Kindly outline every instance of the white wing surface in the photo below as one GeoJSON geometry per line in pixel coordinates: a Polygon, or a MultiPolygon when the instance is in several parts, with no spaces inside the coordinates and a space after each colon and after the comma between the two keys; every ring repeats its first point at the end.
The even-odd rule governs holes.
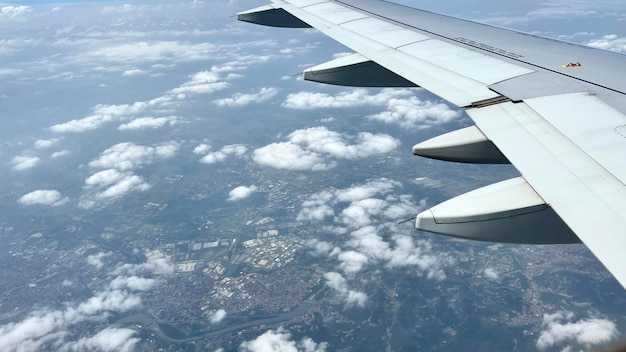
{"type": "Polygon", "coordinates": [[[355,51],[355,55],[326,63],[305,71],[305,79],[334,84],[370,86],[419,86],[466,110],[476,126],[442,135],[413,147],[414,154],[444,160],[478,163],[512,163],[523,176],[472,191],[418,214],[415,226],[419,229],[470,239],[525,243],[557,243],[584,242],[622,285],[626,286],[626,116],[626,56],[619,54],[459,19],[376,0],[273,0],[271,5],[241,13],[237,17],[244,21],[282,27],[313,27],[355,51]]]}

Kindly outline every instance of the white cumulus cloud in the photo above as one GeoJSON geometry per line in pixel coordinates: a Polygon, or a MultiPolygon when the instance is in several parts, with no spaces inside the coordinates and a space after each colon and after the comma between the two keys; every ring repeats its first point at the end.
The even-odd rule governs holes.
{"type": "Polygon", "coordinates": [[[63,197],[59,191],[55,190],[37,190],[26,194],[19,198],[18,202],[25,205],[40,205],[59,206],[66,203],[69,199],[67,197],[63,197]]]}
{"type": "Polygon", "coordinates": [[[117,144],[105,150],[99,158],[89,163],[89,167],[100,168],[114,168],[120,170],[129,170],[140,167],[145,164],[149,164],[159,159],[165,159],[173,157],[179,148],[179,144],[173,141],[151,146],[143,146],[128,142],[117,144]]]}
{"type": "Polygon", "coordinates": [[[229,192],[229,196],[227,200],[230,201],[235,201],[243,199],[248,197],[253,193],[257,191],[257,187],[253,185],[254,186],[239,186],[229,192]]]}
{"type": "Polygon", "coordinates": [[[32,155],[25,154],[23,155],[16,156],[10,161],[13,166],[13,170],[20,171],[27,170],[32,168],[38,165],[42,161],[39,157],[32,155]]]}
{"type": "Polygon", "coordinates": [[[218,309],[220,310],[213,311],[209,313],[209,322],[212,324],[217,324],[223,321],[227,315],[227,312],[223,309],[218,309]]]}
{"type": "Polygon", "coordinates": [[[360,88],[345,91],[333,96],[325,93],[305,92],[301,92],[289,94],[283,104],[284,107],[292,109],[299,109],[303,110],[323,108],[345,108],[370,105],[377,106],[384,106],[391,98],[407,97],[413,94],[413,91],[406,89],[384,89],[375,94],[369,94],[368,90],[360,88]]]}
{"type": "Polygon", "coordinates": [[[121,351],[128,352],[133,351],[140,340],[137,336],[137,330],[108,326],[93,335],[81,336],[87,329],[76,329],[78,324],[104,323],[111,313],[125,313],[140,308],[142,304],[141,292],[153,287],[157,283],[154,279],[141,276],[119,276],[132,272],[140,272],[148,276],[154,276],[158,272],[145,269],[151,266],[150,262],[139,264],[123,264],[113,271],[118,272],[111,282],[91,297],[81,302],[65,303],[60,309],[42,308],[36,309],[19,321],[0,325],[0,351],[29,351],[50,350],[73,351],[91,350],[98,351],[121,351]]]}
{"type": "Polygon", "coordinates": [[[392,98],[387,103],[387,110],[379,113],[367,116],[368,119],[376,120],[391,124],[397,125],[405,129],[422,129],[450,122],[460,117],[461,113],[456,110],[452,110],[447,104],[428,101],[424,101],[414,96],[404,99],[392,98]]]}
{"type": "Polygon", "coordinates": [[[324,241],[312,240],[306,243],[316,257],[324,255],[337,261],[337,267],[344,275],[339,274],[327,276],[327,285],[337,291],[348,305],[361,306],[364,299],[359,290],[350,289],[351,282],[357,284],[364,273],[371,274],[371,268],[382,268],[389,269],[401,267],[410,267],[427,279],[436,280],[443,280],[446,276],[443,269],[454,262],[446,253],[436,253],[429,241],[414,238],[411,228],[398,226],[398,222],[413,216],[421,209],[425,207],[425,201],[415,203],[410,195],[397,194],[397,189],[403,186],[400,182],[384,178],[380,178],[361,184],[342,189],[326,190],[313,194],[303,201],[301,209],[296,219],[300,221],[320,222],[326,224],[325,230],[338,236],[333,245],[324,241]]]}
{"type": "Polygon", "coordinates": [[[245,106],[254,103],[260,103],[268,100],[275,96],[278,92],[278,89],[271,87],[262,87],[257,93],[247,94],[238,93],[229,98],[219,99],[214,101],[218,106],[227,107],[245,106]]]}
{"type": "Polygon", "coordinates": [[[181,118],[174,116],[170,116],[168,117],[157,117],[159,118],[151,117],[144,117],[135,119],[127,123],[123,124],[118,127],[119,130],[144,130],[149,128],[154,129],[162,127],[166,125],[171,126],[175,125],[181,118]]]}
{"type": "Polygon", "coordinates": [[[12,21],[20,20],[24,20],[26,14],[33,10],[28,6],[18,6],[8,5],[0,7],[0,20],[14,20],[12,21]]]}
{"type": "Polygon", "coordinates": [[[495,269],[491,268],[485,268],[483,272],[486,277],[493,280],[499,279],[497,278],[499,277],[498,273],[495,269]]]}
{"type": "Polygon", "coordinates": [[[212,152],[208,152],[211,147],[206,144],[201,144],[194,149],[194,153],[201,154],[208,153],[199,160],[201,163],[210,164],[221,162],[227,159],[229,156],[242,157],[249,150],[246,146],[239,144],[227,145],[223,147],[218,151],[212,152]]]}
{"type": "Polygon", "coordinates": [[[256,339],[242,343],[238,350],[245,352],[325,352],[328,347],[328,343],[324,342],[318,343],[309,338],[304,338],[299,341],[295,341],[293,340],[290,332],[281,327],[275,331],[274,330],[270,330],[259,336],[256,339]]]}
{"type": "Polygon", "coordinates": [[[576,344],[581,345],[588,349],[592,346],[605,344],[615,339],[618,335],[618,331],[614,322],[604,319],[594,318],[582,319],[577,321],[573,321],[574,316],[572,312],[568,313],[561,311],[551,314],[544,314],[542,326],[543,328],[536,343],[536,347],[543,350],[554,346],[558,346],[576,344]]]}
{"type": "Polygon", "coordinates": [[[326,285],[335,290],[345,301],[348,306],[355,306],[362,307],[366,304],[368,297],[364,292],[357,291],[349,289],[346,279],[340,274],[335,272],[329,272],[323,275],[326,280],[326,285]]]}
{"type": "Polygon", "coordinates": [[[42,140],[44,139],[35,141],[34,146],[35,149],[45,149],[57,145],[60,140],[61,139],[55,138],[51,138],[53,139],[42,140]]]}
{"type": "Polygon", "coordinates": [[[620,37],[614,34],[606,35],[601,38],[597,39],[590,40],[587,45],[598,48],[622,53],[626,53],[626,37],[620,37]]]}
{"type": "Polygon", "coordinates": [[[259,164],[281,169],[300,170],[312,170],[317,171],[330,169],[336,165],[336,159],[357,159],[379,154],[387,153],[395,149],[400,145],[400,141],[386,134],[374,134],[367,132],[360,132],[356,137],[329,130],[325,127],[314,127],[306,129],[297,130],[288,135],[286,142],[273,143],[254,151],[253,160],[259,164]]]}

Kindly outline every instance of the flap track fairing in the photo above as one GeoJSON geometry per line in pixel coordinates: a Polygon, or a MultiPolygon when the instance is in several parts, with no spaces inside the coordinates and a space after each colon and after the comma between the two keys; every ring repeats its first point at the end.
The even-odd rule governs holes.
{"type": "Polygon", "coordinates": [[[486,138],[482,132],[475,126],[465,128],[446,133],[415,145],[412,150],[414,155],[426,157],[433,159],[466,163],[489,164],[510,164],[508,160],[493,143],[493,142],[486,138]]]}
{"type": "Polygon", "coordinates": [[[237,19],[241,21],[262,25],[274,27],[297,28],[311,28],[311,26],[288,12],[282,8],[271,5],[267,5],[243,12],[237,14],[237,19]]]}
{"type": "Polygon", "coordinates": [[[580,243],[579,239],[552,209],[543,200],[521,176],[478,189],[459,196],[435,206],[417,215],[416,224],[416,229],[472,240],[509,243],[540,244],[555,244],[580,243]]]}
{"type": "Polygon", "coordinates": [[[305,80],[335,85],[346,86],[369,87],[417,87],[417,85],[378,64],[359,54],[353,54],[348,56],[343,57],[324,63],[304,71],[303,75],[305,80]]]}

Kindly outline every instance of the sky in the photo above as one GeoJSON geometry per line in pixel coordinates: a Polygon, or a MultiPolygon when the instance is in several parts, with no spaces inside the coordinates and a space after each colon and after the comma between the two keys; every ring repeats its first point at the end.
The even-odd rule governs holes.
{"type": "MultiPolygon", "coordinates": [[[[424,139],[469,123],[466,116],[447,103],[423,91],[403,89],[372,90],[318,86],[293,76],[305,68],[346,54],[347,50],[312,30],[290,32],[237,23],[231,16],[237,12],[265,4],[261,1],[246,0],[210,1],[82,2],[25,1],[0,4],[0,157],[3,200],[11,200],[5,207],[35,213],[47,209],[72,209],[92,212],[146,194],[166,184],[160,175],[149,173],[160,165],[177,162],[209,167],[224,162],[249,162],[259,167],[314,176],[350,163],[374,160],[411,148],[406,140],[414,133],[424,139]],[[263,123],[243,116],[257,109],[271,110],[273,119],[285,114],[294,116],[293,120],[284,119],[269,135],[249,139],[247,131],[263,123]],[[337,115],[357,110],[364,116],[356,126],[339,121],[337,115]]],[[[349,308],[367,305],[368,293],[353,280],[374,266],[388,270],[410,267],[428,280],[445,280],[445,269],[455,263],[449,254],[437,251],[430,242],[414,238],[411,232],[398,229],[396,223],[427,207],[427,200],[409,194],[400,181],[383,177],[362,178],[353,184],[322,189],[305,197],[296,220],[326,222],[328,232],[345,238],[339,247],[321,239],[311,239],[307,244],[314,255],[333,257],[337,264],[336,270],[325,274],[325,282],[349,308]]],[[[174,271],[170,263],[152,260],[143,264],[114,263],[103,253],[87,257],[87,263],[110,277],[110,285],[87,301],[70,304],[62,309],[36,308],[23,319],[0,326],[0,344],[3,350],[34,350],[51,341],[61,350],[132,350],[139,339],[131,329],[109,327],[92,336],[67,337],[74,325],[110,314],[127,312],[141,305],[141,294],[160,285],[152,276],[155,272],[168,275],[174,271]]],[[[465,2],[447,1],[397,1],[435,11],[619,52],[626,53],[626,4],[622,1],[491,1],[465,2]]],[[[536,345],[538,349],[587,347],[617,338],[619,327],[599,313],[581,317],[559,309],[545,313],[536,345]]],[[[269,346],[282,351],[322,351],[328,349],[327,342],[295,338],[288,330],[270,330],[241,345],[242,351],[260,351],[269,346]]],[[[226,202],[240,202],[260,190],[256,184],[235,184],[222,196],[226,202]]],[[[502,274],[487,266],[483,275],[495,280],[502,274]]],[[[218,310],[212,313],[211,321],[220,322],[228,312],[218,310]]]]}

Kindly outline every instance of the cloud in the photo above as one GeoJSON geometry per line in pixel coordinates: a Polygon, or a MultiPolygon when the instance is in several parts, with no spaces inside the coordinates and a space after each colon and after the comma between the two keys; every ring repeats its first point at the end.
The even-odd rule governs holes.
{"type": "Polygon", "coordinates": [[[134,76],[139,75],[143,75],[147,74],[147,72],[143,70],[134,68],[136,69],[133,69],[125,70],[122,74],[123,77],[134,76]]]}
{"type": "Polygon", "coordinates": [[[51,158],[58,158],[66,155],[70,153],[68,150],[60,150],[62,151],[58,151],[51,154],[51,158]]]}
{"type": "Polygon", "coordinates": [[[57,133],[79,133],[97,129],[108,123],[127,120],[135,118],[134,122],[126,123],[119,127],[122,129],[155,128],[167,123],[173,124],[178,118],[172,116],[168,117],[154,118],[150,117],[136,118],[138,114],[145,114],[152,112],[160,114],[165,111],[171,112],[173,102],[186,98],[190,95],[203,94],[209,94],[227,88],[229,84],[222,81],[219,73],[211,71],[200,71],[190,76],[188,81],[184,82],[178,87],[167,91],[162,95],[147,101],[138,101],[131,104],[108,105],[104,104],[99,104],[93,107],[91,115],[51,126],[50,131],[57,133]]]}
{"type": "Polygon", "coordinates": [[[100,253],[89,255],[86,260],[88,264],[97,268],[97,269],[101,269],[104,265],[102,259],[106,257],[111,255],[111,253],[107,253],[101,252],[100,253]]]}
{"type": "MultiPolygon", "coordinates": [[[[325,255],[337,261],[337,267],[345,276],[338,274],[327,277],[327,285],[335,290],[350,305],[363,301],[363,296],[348,287],[351,282],[359,284],[362,273],[367,272],[369,280],[373,277],[370,268],[380,268],[391,269],[401,267],[411,267],[420,275],[432,280],[443,280],[446,276],[443,269],[455,261],[445,253],[435,253],[430,241],[415,239],[411,228],[398,226],[398,222],[412,216],[425,206],[425,200],[416,204],[410,195],[396,194],[397,189],[403,187],[401,183],[384,177],[342,189],[325,190],[311,195],[303,201],[301,209],[296,220],[301,221],[321,222],[325,224],[324,231],[337,235],[334,244],[317,240],[308,240],[307,245],[315,256],[325,255]]],[[[355,306],[362,306],[361,302],[355,306]]]]}
{"type": "Polygon", "coordinates": [[[29,6],[14,6],[8,5],[0,7],[0,20],[5,20],[20,21],[25,19],[26,14],[32,11],[29,6]]]}
{"type": "Polygon", "coordinates": [[[92,115],[80,119],[76,119],[63,123],[54,125],[50,127],[50,131],[57,133],[65,133],[70,132],[77,133],[94,130],[109,122],[123,120],[137,114],[145,112],[149,108],[157,105],[163,103],[163,99],[150,100],[152,101],[138,102],[131,104],[111,105],[99,104],[92,108],[92,115]]]}
{"type": "Polygon", "coordinates": [[[360,132],[356,137],[328,130],[326,127],[314,127],[306,129],[297,130],[288,135],[287,142],[273,143],[254,151],[253,160],[259,164],[280,169],[321,171],[330,169],[336,165],[335,159],[357,159],[390,152],[400,145],[400,141],[386,134],[374,134],[367,132],[360,132]],[[355,144],[349,144],[352,140],[355,144]]]}
{"type": "Polygon", "coordinates": [[[614,34],[606,35],[599,39],[594,39],[588,42],[587,45],[605,50],[608,50],[622,53],[626,53],[626,37],[620,37],[614,34]]]}
{"type": "Polygon", "coordinates": [[[499,276],[497,271],[495,269],[491,268],[485,268],[483,274],[488,278],[494,280],[498,279],[499,276]]]}
{"type": "Polygon", "coordinates": [[[253,159],[257,164],[268,166],[279,169],[323,171],[333,168],[337,164],[333,161],[326,161],[322,155],[305,149],[298,145],[290,142],[284,142],[280,143],[273,143],[267,146],[254,150],[253,159]]]}
{"type": "Polygon", "coordinates": [[[122,4],[124,5],[116,6],[112,6],[108,5],[103,8],[102,11],[104,13],[127,13],[134,12],[141,8],[142,7],[130,4],[122,4]]]}
{"type": "Polygon", "coordinates": [[[211,146],[210,144],[202,143],[194,148],[193,153],[201,155],[201,154],[205,154],[209,152],[211,150],[211,146]]]}
{"type": "Polygon", "coordinates": [[[138,118],[133,120],[128,123],[123,124],[118,127],[119,130],[144,130],[149,128],[154,129],[162,127],[166,125],[170,126],[174,126],[181,118],[174,116],[170,116],[168,117],[157,117],[159,118],[151,117],[146,117],[138,118]]]}
{"type": "Polygon", "coordinates": [[[98,204],[104,204],[122,197],[128,193],[133,192],[140,192],[145,191],[151,188],[149,184],[145,182],[143,178],[130,172],[120,171],[116,169],[106,169],[98,172],[92,175],[85,180],[85,186],[87,193],[80,198],[79,207],[86,209],[90,208],[98,204]]]}
{"type": "Polygon", "coordinates": [[[39,140],[35,141],[34,146],[35,149],[44,149],[49,148],[53,146],[57,145],[60,140],[61,139],[55,138],[51,138],[53,139],[43,140],[39,140]]]}
{"type": "Polygon", "coordinates": [[[176,95],[201,94],[209,94],[228,88],[229,84],[220,80],[220,76],[219,73],[211,71],[201,71],[190,76],[190,80],[184,83],[178,87],[171,90],[168,93],[176,95]]]}
{"type": "Polygon", "coordinates": [[[588,350],[592,346],[605,344],[613,340],[618,336],[618,332],[615,323],[605,319],[592,318],[573,321],[574,314],[561,311],[551,314],[544,314],[542,326],[543,328],[536,343],[537,347],[542,350],[559,345],[575,343],[583,346],[588,350]]]}
{"type": "Polygon", "coordinates": [[[248,94],[243,94],[239,93],[234,95],[230,98],[218,99],[213,101],[219,106],[224,107],[232,107],[243,106],[248,105],[254,103],[260,103],[268,100],[274,97],[278,93],[278,89],[271,87],[262,87],[258,93],[248,94]]]}
{"type": "Polygon", "coordinates": [[[146,278],[135,276],[126,277],[124,276],[119,276],[111,281],[110,286],[112,289],[129,289],[135,291],[147,291],[155,286],[156,282],[157,281],[151,278],[146,278]]]}
{"type": "Polygon", "coordinates": [[[345,108],[370,105],[377,106],[384,106],[391,98],[406,97],[412,95],[414,91],[407,89],[383,89],[379,92],[372,95],[365,89],[352,89],[340,93],[334,96],[325,93],[301,92],[289,94],[283,104],[284,108],[306,110],[322,108],[345,108]]]}
{"type": "MultiPolygon", "coordinates": [[[[156,285],[156,280],[150,278],[116,276],[91,297],[81,302],[71,303],[64,303],[63,308],[57,309],[42,308],[33,311],[20,321],[0,325],[0,351],[68,350],[133,351],[140,340],[137,336],[137,330],[113,327],[107,322],[107,318],[113,313],[125,313],[140,308],[142,304],[142,299],[140,293],[156,285]],[[98,326],[105,326],[93,336],[81,336],[82,331],[93,331],[98,326]],[[76,329],[77,324],[92,325],[92,329],[76,329]],[[145,282],[154,282],[146,286],[145,282]]],[[[147,262],[139,264],[125,264],[118,267],[115,271],[120,271],[120,267],[126,267],[120,272],[140,271],[147,275],[154,276],[156,272],[149,272],[144,269],[152,265],[147,262]]]]}
{"type": "Polygon", "coordinates": [[[277,352],[325,352],[328,347],[328,343],[324,342],[318,344],[309,338],[304,338],[299,341],[292,340],[291,333],[281,327],[276,330],[269,330],[255,339],[254,340],[243,342],[238,349],[243,352],[264,352],[268,351],[277,352]]]}
{"type": "Polygon", "coordinates": [[[13,166],[13,170],[20,171],[27,170],[32,168],[38,165],[42,161],[39,157],[32,155],[28,155],[23,155],[16,156],[10,161],[13,166]]]}
{"type": "Polygon", "coordinates": [[[173,157],[179,148],[179,144],[173,141],[151,146],[144,146],[138,145],[128,142],[116,144],[102,152],[99,158],[89,163],[89,166],[95,168],[113,168],[124,171],[140,167],[146,164],[150,164],[159,159],[165,159],[173,157]]]}
{"type": "Polygon", "coordinates": [[[227,316],[227,312],[223,309],[218,309],[220,310],[210,312],[209,317],[209,322],[212,324],[217,324],[223,321],[226,316],[227,316]]]}
{"type": "Polygon", "coordinates": [[[243,199],[249,197],[252,193],[257,191],[257,187],[253,185],[249,187],[245,186],[241,186],[237,187],[229,192],[229,196],[228,201],[235,201],[243,199]]]}
{"type": "Polygon", "coordinates": [[[69,199],[66,197],[62,197],[59,191],[55,190],[37,190],[24,195],[20,198],[19,198],[18,202],[25,205],[40,205],[59,206],[65,204],[69,199]]]}
{"type": "Polygon", "coordinates": [[[92,337],[84,337],[74,342],[69,342],[64,345],[64,349],[75,351],[109,351],[113,352],[117,351],[122,352],[131,352],[135,350],[135,346],[140,342],[140,338],[136,336],[138,331],[128,328],[105,328],[92,337]]]}
{"type": "Polygon", "coordinates": [[[142,146],[127,142],[114,145],[101,153],[100,157],[89,163],[89,167],[104,169],[93,174],[85,180],[85,193],[79,202],[79,208],[88,209],[98,205],[107,204],[118,199],[131,192],[140,192],[148,190],[152,187],[140,176],[133,174],[132,170],[157,161],[173,157],[179,148],[179,144],[173,141],[150,146],[142,146]]]}
{"type": "MultiPolygon", "coordinates": [[[[238,144],[232,145],[227,145],[223,147],[218,151],[214,152],[209,152],[199,160],[201,163],[210,164],[221,162],[225,160],[230,156],[234,156],[239,157],[243,156],[249,150],[246,146],[238,144]]],[[[194,149],[194,153],[199,154],[205,153],[211,148],[206,144],[201,144],[194,149]]]]}
{"type": "Polygon", "coordinates": [[[381,121],[390,124],[394,124],[408,130],[423,129],[453,121],[460,117],[461,113],[457,110],[453,110],[447,105],[443,103],[437,103],[430,101],[422,101],[417,97],[413,96],[405,99],[390,99],[387,103],[387,110],[379,113],[367,116],[368,119],[381,121]]]}
{"type": "Polygon", "coordinates": [[[108,43],[109,45],[100,47],[82,52],[78,58],[82,62],[103,62],[111,64],[135,65],[153,62],[186,62],[211,59],[212,54],[216,53],[219,49],[213,44],[208,42],[192,43],[177,41],[156,41],[145,41],[114,43],[108,43]]]}
{"type": "Polygon", "coordinates": [[[335,272],[329,272],[323,275],[326,280],[326,285],[335,290],[339,296],[343,298],[348,306],[364,307],[368,299],[367,295],[363,292],[351,290],[348,287],[346,279],[340,274],[335,272]]]}

